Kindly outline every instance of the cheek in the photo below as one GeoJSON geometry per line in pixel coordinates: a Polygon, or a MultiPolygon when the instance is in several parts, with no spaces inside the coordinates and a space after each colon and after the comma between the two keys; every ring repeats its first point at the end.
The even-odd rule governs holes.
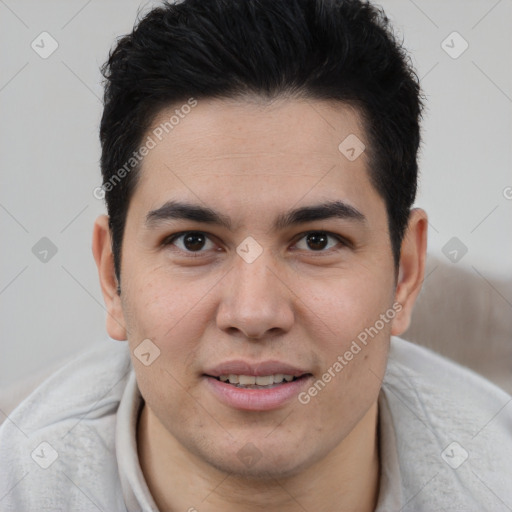
{"type": "MultiPolygon", "coordinates": [[[[327,279],[320,281],[311,280],[303,283],[301,287],[304,291],[300,301],[303,305],[302,314],[309,319],[305,324],[317,329],[317,334],[310,332],[313,340],[320,332],[330,351],[337,351],[341,350],[361,333],[372,326],[391,308],[393,299],[393,286],[391,280],[383,280],[381,274],[378,279],[369,274],[352,272],[336,279],[331,276],[327,279]]],[[[384,325],[378,324],[378,331],[384,331],[392,325],[390,315],[384,325]]]]}
{"type": "Polygon", "coordinates": [[[322,382],[307,391],[308,396],[304,396],[304,401],[311,399],[309,404],[321,418],[324,425],[329,424],[329,418],[349,416],[360,417],[377,397],[386,365],[392,321],[396,313],[392,306],[393,292],[392,280],[383,280],[380,273],[380,281],[374,274],[367,272],[354,272],[339,279],[309,286],[309,293],[304,299],[305,304],[302,313],[308,319],[305,324],[310,338],[315,341],[315,350],[320,356],[322,366],[319,378],[322,382]]]}
{"type": "Polygon", "coordinates": [[[127,323],[132,332],[136,333],[137,337],[143,336],[152,340],[161,348],[166,350],[172,350],[176,340],[180,341],[181,347],[190,340],[198,339],[195,334],[197,330],[201,329],[201,319],[207,319],[206,309],[210,307],[205,299],[214,283],[209,283],[209,279],[190,279],[186,275],[176,276],[167,275],[160,267],[155,270],[141,274],[132,274],[136,276],[124,291],[125,293],[123,308],[128,314],[127,323]]]}
{"type": "MultiPolygon", "coordinates": [[[[146,273],[123,290],[125,295],[123,307],[129,332],[128,337],[134,367],[142,394],[155,412],[164,404],[176,411],[190,409],[190,403],[180,401],[188,394],[183,392],[195,376],[193,363],[197,360],[197,352],[206,326],[213,313],[206,297],[204,282],[189,280],[185,284],[183,280],[166,278],[156,273],[146,273]],[[158,347],[158,356],[150,366],[145,366],[136,357],[137,347],[147,338],[158,347]]],[[[174,414],[167,409],[167,414],[174,414]]]]}
{"type": "Polygon", "coordinates": [[[148,405],[162,422],[172,421],[179,417],[183,423],[186,417],[192,418],[199,416],[201,411],[187,392],[195,375],[193,364],[197,357],[199,342],[203,336],[205,322],[210,313],[204,309],[209,307],[205,297],[205,288],[204,283],[167,278],[159,272],[150,272],[136,277],[124,290],[124,302],[129,330],[128,338],[132,356],[132,360],[141,393],[148,405]],[[158,357],[149,365],[142,364],[135,354],[141,340],[150,339],[159,349],[158,357]]]}
{"type": "Polygon", "coordinates": [[[347,434],[364,415],[378,397],[386,367],[389,345],[389,337],[391,326],[391,318],[386,322],[380,320],[381,306],[376,303],[363,302],[338,305],[337,314],[332,316],[330,328],[336,335],[330,334],[316,344],[317,350],[321,352],[322,366],[316,379],[299,399],[311,417],[315,417],[318,430],[328,431],[334,436],[339,436],[340,430],[347,434]]]}

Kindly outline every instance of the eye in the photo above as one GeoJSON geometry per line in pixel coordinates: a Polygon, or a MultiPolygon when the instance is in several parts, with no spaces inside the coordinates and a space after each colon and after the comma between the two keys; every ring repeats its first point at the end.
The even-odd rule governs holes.
{"type": "MultiPolygon", "coordinates": [[[[179,251],[184,252],[187,256],[198,257],[206,253],[211,250],[214,250],[216,246],[206,233],[198,231],[187,231],[174,234],[166,238],[162,243],[163,246],[175,246],[179,251]]],[[[320,253],[329,253],[331,249],[340,246],[339,249],[349,246],[349,242],[342,237],[325,231],[311,231],[302,235],[298,243],[294,244],[294,249],[320,253]]]]}
{"type": "Polygon", "coordinates": [[[329,252],[325,249],[331,249],[337,245],[341,244],[342,247],[349,245],[342,237],[323,231],[312,231],[304,234],[295,247],[301,250],[305,250],[309,252],[329,252]],[[301,241],[305,241],[301,248],[300,246],[301,241]],[[333,240],[335,243],[329,243],[329,239],[333,240]]]}
{"type": "Polygon", "coordinates": [[[205,252],[214,248],[215,245],[204,232],[197,231],[186,231],[188,232],[177,233],[167,238],[163,241],[163,246],[174,245],[182,251],[189,253],[198,253],[205,252]]]}

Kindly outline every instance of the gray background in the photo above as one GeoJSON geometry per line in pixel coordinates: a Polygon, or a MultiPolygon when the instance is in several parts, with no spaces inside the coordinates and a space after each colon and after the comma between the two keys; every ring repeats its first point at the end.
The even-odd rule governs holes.
{"type": "MultiPolygon", "coordinates": [[[[0,285],[0,323],[1,327],[0,386],[25,378],[105,337],[105,311],[91,250],[92,225],[96,216],[104,212],[104,204],[93,196],[93,189],[100,185],[98,127],[101,114],[101,77],[99,70],[116,38],[130,31],[139,9],[145,12],[154,2],[125,1],[52,1],[0,0],[0,194],[0,226],[2,237],[0,285]],[[59,43],[56,51],[44,60],[30,46],[45,30],[59,43]],[[50,239],[58,251],[44,263],[31,250],[42,237],[50,239]]],[[[512,1],[455,0],[392,0],[380,2],[410,50],[428,100],[421,157],[420,189],[416,204],[426,209],[430,217],[429,254],[459,260],[450,264],[468,268],[486,278],[508,278],[512,273],[512,196],[511,151],[512,70],[510,65],[512,1]],[[455,59],[443,49],[442,42],[452,54],[459,53],[463,43],[459,36],[446,38],[456,30],[470,46],[455,59]],[[451,238],[457,237],[456,245],[444,248],[451,238]],[[461,242],[468,250],[461,259],[461,242]]]]}

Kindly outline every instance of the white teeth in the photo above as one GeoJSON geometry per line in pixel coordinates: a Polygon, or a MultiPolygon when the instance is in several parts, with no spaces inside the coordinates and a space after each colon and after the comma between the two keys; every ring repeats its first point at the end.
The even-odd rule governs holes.
{"type": "MultiPolygon", "coordinates": [[[[242,385],[254,385],[256,382],[256,378],[255,376],[251,376],[241,375],[239,376],[238,377],[238,383],[242,385]]],[[[230,383],[231,381],[231,375],[230,377],[230,383]]]]}
{"type": "Polygon", "coordinates": [[[230,374],[228,375],[223,375],[219,376],[219,380],[223,382],[228,382],[232,384],[239,384],[243,386],[247,386],[256,385],[265,386],[282,383],[283,381],[290,382],[295,378],[291,375],[282,374],[278,374],[265,376],[257,376],[240,375],[230,374]]]}
{"type": "Polygon", "coordinates": [[[257,376],[255,380],[255,383],[258,385],[270,385],[274,383],[274,380],[272,375],[268,376],[257,376]]]}

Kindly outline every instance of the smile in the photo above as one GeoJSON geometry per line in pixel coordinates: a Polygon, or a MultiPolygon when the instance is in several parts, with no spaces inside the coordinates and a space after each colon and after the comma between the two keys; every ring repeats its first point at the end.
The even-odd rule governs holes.
{"type": "Polygon", "coordinates": [[[206,387],[217,400],[230,408],[249,411],[267,411],[284,407],[294,401],[300,392],[305,389],[313,378],[312,373],[308,373],[296,376],[288,374],[255,375],[235,374],[223,374],[218,376],[204,375],[206,387]]]}

